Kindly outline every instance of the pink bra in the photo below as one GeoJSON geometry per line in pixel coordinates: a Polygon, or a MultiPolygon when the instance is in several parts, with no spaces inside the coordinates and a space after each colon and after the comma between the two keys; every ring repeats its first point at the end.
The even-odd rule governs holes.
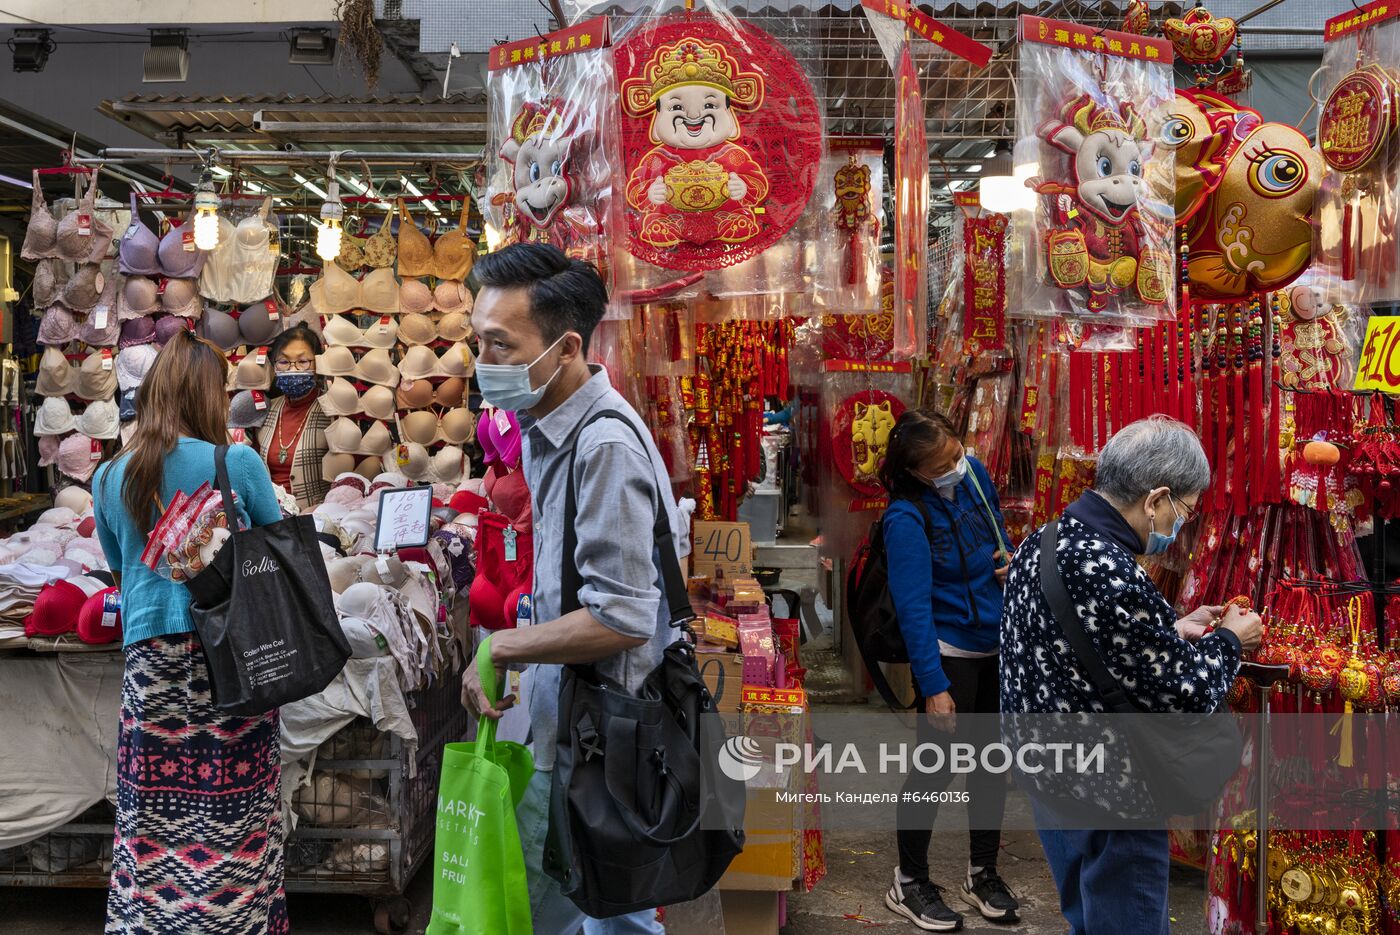
{"type": "Polygon", "coordinates": [[[380,348],[388,349],[394,347],[398,339],[399,325],[388,315],[381,316],[379,320],[362,330],[349,319],[340,315],[332,315],[322,328],[322,336],[328,344],[351,347],[380,348]]]}
{"type": "Polygon", "coordinates": [[[51,306],[45,311],[38,330],[37,344],[60,347],[69,343],[76,339],[79,331],[79,321],[67,308],[59,303],[51,306]]]}
{"type": "Polygon", "coordinates": [[[22,258],[33,261],[58,257],[55,239],[57,224],[45,201],[39,174],[36,168],[32,173],[32,193],[30,217],[21,251],[22,258]]]}
{"type": "Polygon", "coordinates": [[[134,190],[130,197],[131,218],[129,226],[123,236],[119,246],[119,268],[122,273],[128,275],[158,276],[161,272],[158,254],[161,240],[142,222],[139,215],[136,195],[134,190]]]}
{"type": "Polygon", "coordinates": [[[387,421],[393,419],[395,414],[395,395],[393,390],[384,386],[371,386],[360,394],[355,385],[343,377],[335,377],[320,400],[323,411],[332,416],[350,416],[362,414],[378,420],[387,421]]]}
{"type": "Polygon", "coordinates": [[[462,378],[454,377],[445,380],[435,387],[429,379],[409,380],[402,381],[397,388],[396,397],[399,409],[420,409],[435,405],[447,408],[454,408],[461,405],[466,393],[466,381],[462,378]]]}
{"type": "Polygon", "coordinates": [[[378,314],[396,314],[399,310],[399,288],[392,269],[388,267],[377,269],[366,275],[363,281],[358,281],[332,262],[323,266],[323,276],[310,287],[311,300],[319,313],[327,315],[361,309],[378,314]]]}
{"type": "Polygon", "coordinates": [[[344,416],[335,419],[324,431],[328,452],[338,454],[350,454],[362,456],[382,457],[393,448],[394,442],[387,424],[380,421],[373,422],[368,429],[362,432],[356,422],[344,416]]]}
{"type": "Polygon", "coordinates": [[[33,308],[45,308],[59,301],[63,288],[67,280],[66,264],[61,260],[54,258],[48,258],[37,261],[32,284],[33,308]]]}
{"type": "Polygon", "coordinates": [[[189,251],[185,249],[185,237],[187,233],[191,239],[189,244],[193,246],[193,226],[192,217],[178,226],[173,225],[160,242],[157,253],[162,274],[167,278],[181,279],[198,277],[202,268],[205,256],[203,252],[198,250],[189,251]]]}
{"type": "Polygon", "coordinates": [[[110,249],[113,232],[109,226],[94,215],[98,173],[94,172],[86,195],[79,195],[83,177],[78,177],[75,183],[75,196],[78,200],[77,207],[61,220],[55,220],[44,199],[38,171],[32,173],[33,185],[30,220],[20,255],[29,260],[57,258],[80,263],[99,263],[110,249]],[[87,221],[86,233],[80,223],[85,217],[87,221]]]}
{"type": "Polygon", "coordinates": [[[80,325],[77,336],[82,342],[91,346],[114,346],[119,338],[121,324],[118,307],[118,275],[108,275],[100,299],[80,325]]]}
{"type": "Polygon", "coordinates": [[[160,298],[157,284],[152,279],[142,276],[128,276],[122,286],[117,307],[119,318],[124,321],[152,313],[160,307],[160,298]]]}

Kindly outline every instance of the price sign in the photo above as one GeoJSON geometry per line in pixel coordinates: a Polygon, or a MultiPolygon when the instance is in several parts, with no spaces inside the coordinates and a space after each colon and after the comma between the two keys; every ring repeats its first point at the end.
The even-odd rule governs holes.
{"type": "Polygon", "coordinates": [[[1366,332],[1354,385],[1356,390],[1377,390],[1389,393],[1400,393],[1400,316],[1376,316],[1368,319],[1366,332]]]}
{"type": "Polygon", "coordinates": [[[387,489],[381,494],[375,538],[375,550],[379,552],[391,551],[401,547],[420,547],[426,545],[430,537],[430,521],[432,506],[432,488],[428,484],[414,487],[387,489]]]}
{"type": "Polygon", "coordinates": [[[692,574],[699,576],[712,575],[716,569],[722,569],[726,578],[732,578],[741,572],[748,573],[752,567],[752,544],[749,524],[705,521],[695,521],[694,528],[692,556],[692,574]]]}

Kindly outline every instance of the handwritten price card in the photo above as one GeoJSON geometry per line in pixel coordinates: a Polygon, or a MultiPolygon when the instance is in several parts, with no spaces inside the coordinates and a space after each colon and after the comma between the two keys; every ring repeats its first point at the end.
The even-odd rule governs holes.
{"type": "Polygon", "coordinates": [[[384,490],[381,495],[375,539],[375,550],[380,552],[391,551],[401,547],[420,547],[426,545],[430,537],[430,519],[432,507],[432,487],[427,485],[384,490]]]}
{"type": "Polygon", "coordinates": [[[713,575],[717,568],[723,569],[725,577],[731,579],[741,572],[750,573],[752,568],[752,545],[750,528],[747,523],[696,521],[694,527],[692,557],[692,574],[699,576],[713,575]]]}

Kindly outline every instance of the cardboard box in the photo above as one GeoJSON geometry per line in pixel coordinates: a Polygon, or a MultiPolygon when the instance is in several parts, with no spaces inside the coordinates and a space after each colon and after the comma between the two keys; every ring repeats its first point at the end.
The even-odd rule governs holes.
{"type": "Polygon", "coordinates": [[[744,828],[746,835],[745,848],[734,860],[718,884],[720,890],[787,891],[801,871],[801,836],[799,805],[794,802],[780,802],[779,796],[785,789],[754,788],[751,784],[747,792],[744,828]]]}
{"type": "Polygon", "coordinates": [[[702,678],[715,701],[718,711],[725,713],[738,713],[741,709],[744,661],[740,654],[729,652],[697,652],[696,659],[702,678]]]}
{"type": "Polygon", "coordinates": [[[726,579],[732,580],[742,575],[750,575],[752,568],[752,541],[748,524],[698,520],[694,523],[693,536],[693,547],[691,556],[692,576],[712,576],[717,569],[722,570],[726,579]]]}
{"type": "Polygon", "coordinates": [[[779,928],[779,898],[776,893],[760,892],[729,891],[721,893],[721,902],[725,935],[777,935],[779,928]]]}

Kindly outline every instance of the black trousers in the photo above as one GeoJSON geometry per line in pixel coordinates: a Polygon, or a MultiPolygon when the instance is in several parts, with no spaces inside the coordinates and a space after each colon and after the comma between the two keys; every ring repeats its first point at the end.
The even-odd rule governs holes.
{"type": "MultiPolygon", "coordinates": [[[[997,862],[1006,797],[1005,776],[973,773],[967,776],[969,790],[974,785],[968,805],[970,833],[970,864],[979,867],[995,867],[997,862]]],[[[967,658],[943,656],[942,664],[957,713],[996,714],[1000,712],[999,689],[999,657],[967,658]]],[[[908,803],[901,801],[897,808],[897,842],[901,872],[917,880],[928,878],[928,851],[938,808],[938,804],[921,801],[908,803]]],[[[971,743],[978,746],[999,741],[1000,733],[993,718],[979,719],[988,722],[975,728],[969,719],[958,718],[953,735],[938,731],[920,714],[917,742],[946,745],[952,742],[971,743]]],[[[924,773],[911,768],[901,792],[923,794],[944,792],[956,777],[947,769],[934,773],[924,773]]]]}

